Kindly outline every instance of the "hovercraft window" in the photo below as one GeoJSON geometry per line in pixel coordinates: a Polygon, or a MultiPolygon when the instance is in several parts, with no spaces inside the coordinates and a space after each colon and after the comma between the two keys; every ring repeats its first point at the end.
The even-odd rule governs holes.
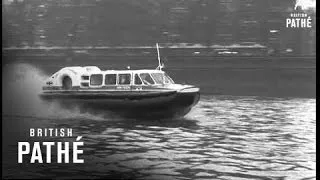
{"type": "Polygon", "coordinates": [[[90,85],[97,86],[97,85],[101,85],[103,80],[103,76],[100,74],[93,74],[92,76],[91,74],[90,81],[90,85]]]}
{"type": "Polygon", "coordinates": [[[134,83],[137,85],[141,85],[142,83],[142,82],[139,76],[137,75],[139,74],[135,74],[135,78],[134,83]]]}
{"type": "Polygon", "coordinates": [[[89,87],[89,83],[81,83],[81,86],[84,87],[89,87]]]}
{"type": "Polygon", "coordinates": [[[89,80],[89,76],[82,76],[82,80],[89,80]]]}
{"type": "Polygon", "coordinates": [[[116,83],[116,74],[106,74],[105,77],[105,85],[115,85],[116,83]]]}
{"type": "Polygon", "coordinates": [[[164,73],[164,78],[165,76],[164,81],[164,83],[167,84],[174,84],[174,82],[167,73],[164,73]]]}
{"type": "Polygon", "coordinates": [[[155,84],[152,78],[149,73],[141,73],[140,76],[144,84],[148,85],[155,84]]]}
{"type": "Polygon", "coordinates": [[[164,75],[161,73],[153,73],[151,74],[154,80],[157,84],[164,84],[164,75]]]}
{"type": "Polygon", "coordinates": [[[131,74],[119,74],[119,83],[117,84],[124,85],[129,85],[131,80],[131,74]]]}

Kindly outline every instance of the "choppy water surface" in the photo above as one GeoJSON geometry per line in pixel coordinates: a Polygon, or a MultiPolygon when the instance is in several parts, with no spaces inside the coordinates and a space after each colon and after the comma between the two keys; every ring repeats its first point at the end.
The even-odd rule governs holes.
{"type": "Polygon", "coordinates": [[[315,109],[316,99],[283,98],[245,97],[202,95],[200,102],[185,118],[172,120],[149,120],[110,118],[92,114],[81,114],[74,111],[65,110],[55,107],[54,113],[47,107],[38,112],[28,109],[29,114],[20,114],[16,112],[7,111],[2,120],[4,127],[8,129],[3,135],[4,142],[3,155],[3,178],[21,177],[40,178],[46,177],[73,178],[112,178],[135,179],[270,179],[315,179],[315,166],[316,161],[315,138],[316,120],[315,109]],[[84,164],[17,164],[17,147],[16,143],[20,138],[25,136],[30,127],[34,128],[38,127],[73,128],[74,136],[81,135],[85,144],[84,164]],[[50,113],[44,113],[47,109],[50,113]]]}

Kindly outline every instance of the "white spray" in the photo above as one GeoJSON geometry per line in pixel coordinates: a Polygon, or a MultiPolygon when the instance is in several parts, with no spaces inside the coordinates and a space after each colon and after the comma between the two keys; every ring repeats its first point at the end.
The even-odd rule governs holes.
{"type": "Polygon", "coordinates": [[[45,102],[40,99],[39,96],[43,84],[48,75],[44,74],[41,70],[29,64],[23,63],[18,64],[12,64],[2,67],[2,85],[3,89],[2,96],[3,97],[2,104],[3,106],[2,111],[2,115],[11,116],[21,116],[41,118],[56,118],[60,119],[75,118],[82,118],[98,120],[103,120],[102,115],[94,115],[87,113],[82,113],[77,109],[65,109],[61,108],[58,104],[45,102]]]}

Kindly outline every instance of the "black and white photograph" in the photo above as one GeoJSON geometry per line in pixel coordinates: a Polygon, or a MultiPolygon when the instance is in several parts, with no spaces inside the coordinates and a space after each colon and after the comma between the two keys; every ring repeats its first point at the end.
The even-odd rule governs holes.
{"type": "Polygon", "coordinates": [[[316,0],[2,0],[2,179],[121,179],[166,180],[316,180],[316,0]]]}

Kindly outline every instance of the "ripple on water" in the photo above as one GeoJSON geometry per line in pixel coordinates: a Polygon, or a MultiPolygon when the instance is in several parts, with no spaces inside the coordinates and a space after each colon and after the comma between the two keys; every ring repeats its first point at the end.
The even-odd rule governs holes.
{"type": "MultiPolygon", "coordinates": [[[[123,174],[122,178],[147,179],[270,179],[294,179],[315,178],[316,159],[315,136],[315,99],[291,99],[252,97],[202,96],[201,102],[183,119],[162,121],[117,120],[109,119],[95,121],[91,119],[71,120],[65,121],[53,119],[41,119],[47,124],[54,124],[66,127],[72,127],[74,132],[83,136],[85,144],[85,166],[69,166],[62,168],[60,164],[55,166],[54,173],[66,177],[66,171],[75,174],[71,177],[86,177],[90,174],[100,178],[123,174]]],[[[6,160],[4,164],[7,168],[15,170],[19,169],[19,174],[9,173],[4,177],[41,177],[46,175],[46,167],[31,169],[15,166],[6,160]]],[[[9,122],[10,118],[3,120],[9,122]]]]}

